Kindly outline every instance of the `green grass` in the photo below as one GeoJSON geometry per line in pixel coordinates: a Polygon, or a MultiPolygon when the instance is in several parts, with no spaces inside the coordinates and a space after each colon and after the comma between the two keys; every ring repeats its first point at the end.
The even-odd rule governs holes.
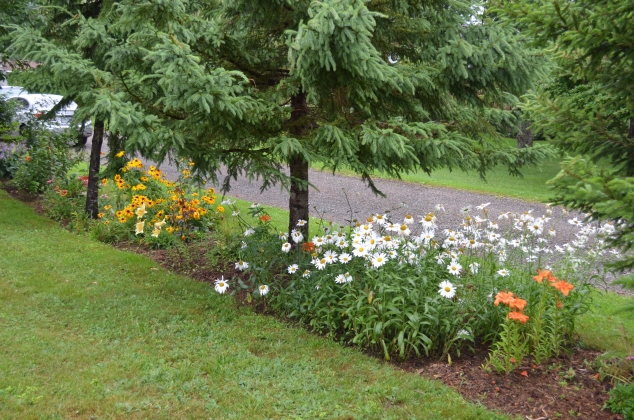
{"type": "MultiPolygon", "coordinates": [[[[450,171],[446,169],[437,170],[428,175],[423,172],[404,174],[400,175],[402,180],[418,184],[450,188],[461,190],[466,190],[499,196],[512,197],[530,201],[548,201],[551,195],[547,187],[546,182],[555,177],[561,170],[560,163],[562,157],[555,157],[545,160],[539,167],[524,169],[522,171],[523,177],[510,176],[506,167],[498,166],[487,172],[486,181],[481,180],[476,172],[466,173],[458,170],[450,171]]],[[[338,172],[345,175],[354,176],[353,172],[344,169],[338,172]]],[[[515,146],[515,139],[504,139],[510,147],[515,146]]],[[[381,178],[394,179],[375,171],[374,176],[381,178]]],[[[321,169],[320,165],[314,165],[314,169],[321,169]]]]}
{"type": "Polygon", "coordinates": [[[352,418],[489,419],[502,417],[463,401],[459,395],[438,383],[393,368],[363,354],[236,305],[231,297],[216,294],[209,286],[167,272],[143,256],[123,252],[65,231],[55,223],[38,216],[25,205],[9,198],[4,191],[0,191],[0,372],[0,412],[5,419],[110,418],[194,418],[352,418]]]}
{"type": "MultiPolygon", "coordinates": [[[[270,223],[274,226],[276,230],[281,231],[288,232],[289,211],[266,205],[260,206],[271,218],[270,223]]],[[[226,205],[224,220],[218,227],[223,234],[228,235],[236,231],[239,226],[237,218],[231,216],[231,211],[226,205]]],[[[235,206],[240,212],[240,216],[249,223],[252,224],[257,221],[249,215],[249,210],[253,202],[240,199],[235,197],[225,196],[225,199],[230,199],[235,202],[235,206]]],[[[321,230],[320,225],[328,222],[316,217],[310,217],[309,229],[310,227],[309,238],[320,234],[321,230]]]]}
{"type": "Polygon", "coordinates": [[[621,356],[634,355],[634,314],[620,312],[619,309],[633,297],[622,296],[611,292],[607,293],[595,291],[592,295],[593,304],[590,312],[583,315],[578,319],[577,331],[582,344],[586,347],[603,351],[609,351],[621,356]]]}

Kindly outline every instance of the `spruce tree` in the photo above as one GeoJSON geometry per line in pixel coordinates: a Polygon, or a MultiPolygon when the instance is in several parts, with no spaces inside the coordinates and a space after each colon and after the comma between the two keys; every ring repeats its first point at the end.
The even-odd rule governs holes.
{"type": "MultiPolygon", "coordinates": [[[[550,49],[556,67],[552,81],[527,103],[536,127],[542,130],[557,147],[569,157],[562,165],[562,171],[552,182],[555,203],[587,213],[590,219],[608,221],[620,227],[610,243],[626,252],[634,245],[634,20],[634,1],[582,0],[567,0],[500,2],[499,12],[514,25],[520,24],[523,32],[536,46],[550,49]]],[[[621,269],[634,269],[634,258],[629,252],[614,267],[621,269]]],[[[634,278],[630,282],[634,287],[634,278]]]]}
{"type": "Polygon", "coordinates": [[[496,143],[496,127],[514,118],[505,108],[530,87],[543,62],[539,54],[523,45],[516,31],[479,15],[481,9],[463,0],[406,1],[390,2],[353,0],[201,1],[123,1],[95,17],[76,12],[67,24],[77,26],[77,35],[71,44],[75,50],[92,46],[93,62],[29,29],[15,28],[13,51],[44,64],[57,77],[84,77],[93,84],[88,94],[77,93],[86,115],[102,115],[109,131],[125,138],[126,150],[162,160],[170,153],[193,160],[201,175],[215,178],[223,165],[230,174],[222,181],[226,189],[238,174],[262,178],[264,189],[278,181],[290,186],[290,231],[300,219],[308,220],[308,166],[316,162],[333,171],[346,167],[358,173],[374,192],[379,193],[371,179],[375,170],[394,176],[411,170],[431,171],[443,167],[474,171],[480,174],[500,162],[516,175],[521,165],[537,162],[547,152],[542,148],[501,148],[496,143]],[[290,167],[290,179],[283,172],[284,166],[290,167]]]}

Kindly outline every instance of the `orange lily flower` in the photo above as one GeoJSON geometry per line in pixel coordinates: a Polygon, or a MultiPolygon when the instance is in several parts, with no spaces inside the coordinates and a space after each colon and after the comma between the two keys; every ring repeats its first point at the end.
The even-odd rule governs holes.
{"type": "Polygon", "coordinates": [[[552,271],[548,270],[539,270],[538,268],[538,274],[532,278],[539,283],[542,283],[544,279],[546,279],[550,282],[553,282],[557,280],[557,278],[553,276],[552,271]]]}
{"type": "Polygon", "coordinates": [[[564,296],[568,296],[570,291],[574,289],[573,285],[563,280],[559,280],[551,285],[556,289],[561,291],[564,296]]]}
{"type": "Polygon", "coordinates": [[[511,319],[519,321],[521,324],[525,324],[529,319],[529,317],[521,312],[517,311],[513,311],[508,314],[508,318],[511,319]]]}
{"type": "Polygon", "coordinates": [[[494,305],[499,307],[499,303],[505,304],[506,305],[510,305],[515,299],[512,292],[507,292],[501,291],[495,296],[495,300],[494,305]]]}
{"type": "Polygon", "coordinates": [[[515,298],[509,305],[510,308],[512,309],[516,309],[520,311],[524,310],[527,304],[527,301],[520,298],[515,298]]]}

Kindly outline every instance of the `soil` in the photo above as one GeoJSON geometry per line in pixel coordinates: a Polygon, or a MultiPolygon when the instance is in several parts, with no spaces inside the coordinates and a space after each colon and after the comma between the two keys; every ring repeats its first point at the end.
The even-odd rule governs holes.
{"type": "MultiPolygon", "coordinates": [[[[488,347],[478,344],[472,351],[463,350],[461,356],[451,355],[451,359],[423,358],[410,359],[403,362],[392,362],[396,367],[432,379],[439,380],[459,392],[465,399],[503,413],[518,415],[527,420],[572,419],[623,419],[623,417],[602,408],[608,399],[608,391],[612,388],[609,382],[599,380],[599,376],[593,367],[595,360],[601,353],[579,348],[574,350],[572,354],[553,359],[548,363],[537,366],[526,359],[519,369],[507,375],[490,372],[483,368],[488,354],[488,347]]],[[[174,250],[157,250],[135,244],[118,244],[119,248],[148,256],[167,269],[210,284],[220,277],[233,278],[243,275],[231,263],[211,261],[207,258],[207,252],[215,244],[211,241],[190,245],[185,253],[174,250]]],[[[4,188],[14,197],[31,205],[38,213],[43,214],[42,206],[35,196],[22,194],[5,184],[4,188]]],[[[237,300],[246,306],[245,296],[237,295],[237,300]]],[[[266,308],[257,306],[256,311],[267,314],[266,308]]]]}

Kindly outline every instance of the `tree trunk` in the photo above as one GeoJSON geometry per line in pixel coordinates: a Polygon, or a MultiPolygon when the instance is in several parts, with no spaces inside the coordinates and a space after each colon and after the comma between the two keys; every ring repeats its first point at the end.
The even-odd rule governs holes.
{"type": "Polygon", "coordinates": [[[93,131],[92,146],[90,158],[89,173],[86,201],[86,212],[91,218],[96,219],[98,216],[99,210],[98,206],[99,184],[100,180],[99,179],[101,152],[104,134],[104,120],[96,120],[93,131]]]}
{"type": "Polygon", "coordinates": [[[634,118],[630,118],[628,121],[629,125],[628,130],[628,139],[634,139],[634,118]]]}
{"type": "Polygon", "coordinates": [[[517,148],[519,149],[527,147],[533,147],[533,134],[531,126],[531,122],[529,121],[522,120],[520,124],[519,131],[516,138],[517,144],[517,148]]]}
{"type": "MultiPolygon", "coordinates": [[[[309,224],[309,202],[308,179],[308,163],[301,155],[295,155],[289,159],[289,166],[291,179],[289,203],[289,234],[294,229],[300,230],[306,240],[308,240],[309,224]],[[296,225],[299,220],[305,220],[306,224],[300,227],[296,225]]],[[[308,112],[305,93],[300,93],[291,98],[291,105],[293,109],[291,113],[291,122],[297,122],[290,131],[295,137],[299,138],[302,134],[304,130],[304,124],[300,121],[308,112]]],[[[294,244],[293,240],[288,241],[294,244]]]]}

